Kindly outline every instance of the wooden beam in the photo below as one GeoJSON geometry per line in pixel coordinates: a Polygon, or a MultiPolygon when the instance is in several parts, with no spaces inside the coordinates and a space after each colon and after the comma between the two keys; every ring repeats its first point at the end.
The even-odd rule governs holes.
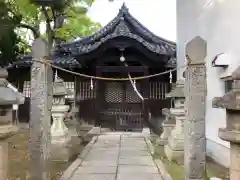
{"type": "Polygon", "coordinates": [[[127,66],[129,67],[121,66],[97,66],[97,69],[101,69],[101,72],[121,72],[125,73],[130,72],[142,72],[147,71],[145,70],[149,67],[145,66],[127,66]]]}

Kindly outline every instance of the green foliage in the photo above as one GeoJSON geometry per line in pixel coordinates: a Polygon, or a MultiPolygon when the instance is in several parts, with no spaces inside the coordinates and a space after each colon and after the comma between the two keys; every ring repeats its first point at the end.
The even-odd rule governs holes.
{"type": "Polygon", "coordinates": [[[86,16],[84,10],[81,8],[69,8],[67,11],[67,20],[63,25],[63,26],[55,31],[56,33],[56,37],[58,37],[67,41],[69,41],[73,40],[73,38],[80,36],[82,37],[91,35],[93,33],[97,31],[101,26],[99,23],[93,23],[90,18],[86,16]]]}
{"type": "Polygon", "coordinates": [[[14,13],[20,15],[22,17],[21,21],[26,23],[29,24],[33,24],[37,23],[36,20],[40,21],[39,20],[39,12],[40,8],[39,7],[35,5],[30,3],[29,0],[10,0],[9,3],[10,6],[9,7],[14,10],[14,13]]]}
{"type": "Polygon", "coordinates": [[[2,67],[9,64],[10,63],[16,60],[16,58],[19,54],[23,54],[25,50],[24,46],[21,45],[21,40],[13,30],[10,30],[6,35],[6,36],[1,37],[0,44],[0,66],[2,67]]]}
{"type": "Polygon", "coordinates": [[[0,1],[0,22],[1,26],[0,33],[0,66],[2,67],[9,64],[10,63],[15,60],[17,55],[21,54],[25,51],[24,50],[23,46],[20,45],[21,40],[15,32],[14,29],[16,24],[19,23],[19,17],[17,16],[12,16],[9,12],[7,5],[7,4],[4,3],[4,1],[0,1]]]}
{"type": "MultiPolygon", "coordinates": [[[[25,25],[32,26],[31,31],[34,27],[37,33],[39,32],[39,28],[40,22],[47,21],[48,18],[50,22],[54,24],[55,27],[56,19],[60,16],[64,16],[65,20],[63,24],[59,25],[62,27],[53,29],[54,34],[54,38],[59,38],[69,42],[73,37],[80,36],[86,36],[91,34],[100,28],[100,24],[92,22],[86,15],[88,9],[92,4],[94,0],[68,0],[66,6],[61,12],[57,14],[56,10],[50,7],[45,8],[46,14],[43,12],[43,8],[31,3],[30,0],[8,0],[8,2],[15,15],[22,16],[21,22],[25,25]],[[47,13],[47,18],[46,16],[47,13]]],[[[29,27],[19,25],[18,27],[23,28],[31,28],[29,27]]],[[[47,35],[43,35],[43,37],[48,37],[47,35]]]]}
{"type": "Polygon", "coordinates": [[[91,6],[94,0],[68,0],[64,8],[60,11],[55,9],[51,7],[42,7],[35,4],[31,3],[31,0],[0,0],[0,22],[1,26],[0,33],[0,66],[6,65],[15,60],[17,55],[25,53],[30,51],[29,40],[29,29],[33,34],[33,38],[36,38],[40,36],[40,22],[46,22],[48,28],[45,35],[41,35],[47,39],[50,45],[52,45],[54,39],[58,38],[67,41],[71,41],[75,37],[83,37],[91,34],[96,31],[100,28],[100,24],[92,22],[90,18],[87,15],[88,8],[91,6]],[[64,21],[58,20],[64,16],[64,21]]]}

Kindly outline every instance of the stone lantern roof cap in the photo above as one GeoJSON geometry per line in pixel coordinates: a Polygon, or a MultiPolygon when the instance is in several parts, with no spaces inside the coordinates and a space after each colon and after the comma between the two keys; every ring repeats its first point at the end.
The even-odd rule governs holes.
{"type": "Polygon", "coordinates": [[[166,97],[171,98],[182,98],[186,97],[184,95],[184,80],[180,80],[176,82],[176,87],[173,88],[166,96],[166,97]]]}
{"type": "Polygon", "coordinates": [[[234,80],[232,88],[233,89],[224,95],[225,96],[220,97],[216,97],[214,98],[212,103],[214,108],[221,108],[231,110],[240,110],[240,98],[239,100],[240,94],[240,67],[238,67],[232,74],[232,79],[234,80]]]}
{"type": "Polygon", "coordinates": [[[18,104],[22,104],[24,103],[23,98],[20,93],[14,91],[10,88],[8,86],[8,81],[6,79],[8,75],[8,73],[6,69],[0,69],[0,105],[7,105],[18,104]]]}
{"type": "Polygon", "coordinates": [[[61,79],[61,78],[57,76],[57,72],[56,71],[55,78],[53,88],[53,95],[58,96],[64,96],[68,94],[67,88],[65,86],[63,79],[61,79]]]}

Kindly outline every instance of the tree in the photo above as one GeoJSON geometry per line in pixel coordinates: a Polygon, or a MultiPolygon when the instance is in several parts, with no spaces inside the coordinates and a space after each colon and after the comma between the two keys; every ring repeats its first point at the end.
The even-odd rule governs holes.
{"type": "MultiPolygon", "coordinates": [[[[94,1],[92,0],[70,0],[60,8],[56,6],[39,6],[33,3],[28,0],[6,0],[5,2],[11,15],[11,17],[18,17],[18,21],[14,24],[16,29],[18,33],[25,34],[29,34],[29,30],[30,31],[34,39],[40,37],[40,23],[44,22],[46,25],[46,32],[44,36],[48,41],[49,49],[52,50],[54,43],[58,44],[62,41],[68,41],[72,40],[75,36],[85,36],[91,34],[100,28],[100,24],[92,22],[86,15],[88,9],[94,1]],[[23,29],[28,30],[23,32],[23,29]]],[[[61,2],[61,0],[55,2],[61,2]]]]}
{"type": "Polygon", "coordinates": [[[19,17],[15,16],[16,17],[11,17],[8,12],[8,8],[4,2],[2,1],[0,1],[0,22],[1,26],[0,33],[0,66],[3,67],[14,61],[18,55],[24,53],[24,48],[21,44],[21,40],[14,30],[15,26],[18,22],[19,17]]]}

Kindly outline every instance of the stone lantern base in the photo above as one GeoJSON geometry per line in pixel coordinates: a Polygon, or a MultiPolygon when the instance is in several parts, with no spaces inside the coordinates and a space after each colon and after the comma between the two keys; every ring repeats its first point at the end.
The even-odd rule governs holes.
{"type": "Polygon", "coordinates": [[[184,151],[182,150],[178,150],[180,151],[171,148],[170,146],[164,146],[164,150],[165,154],[169,161],[174,161],[178,164],[183,165],[184,163],[184,151]]]}
{"type": "Polygon", "coordinates": [[[51,159],[52,161],[67,162],[70,160],[71,156],[70,147],[67,145],[63,146],[55,145],[57,144],[52,144],[51,147],[51,159]]]}
{"type": "Polygon", "coordinates": [[[53,123],[51,127],[51,143],[54,144],[62,146],[64,146],[69,142],[70,138],[69,139],[68,129],[65,125],[63,121],[64,118],[66,113],[69,108],[68,106],[64,105],[53,105],[52,107],[52,111],[53,123]]]}
{"type": "Polygon", "coordinates": [[[70,150],[68,146],[71,138],[69,135],[68,129],[65,125],[63,121],[64,118],[67,111],[69,107],[65,105],[53,105],[52,107],[52,111],[53,123],[51,127],[51,156],[53,161],[68,161],[70,157],[70,150]]]}
{"type": "Polygon", "coordinates": [[[184,162],[184,141],[183,124],[185,119],[184,112],[185,114],[184,109],[173,109],[171,110],[175,117],[176,121],[176,125],[174,129],[172,130],[171,134],[168,139],[168,143],[164,146],[165,154],[169,161],[175,161],[179,164],[183,164],[184,162]]]}
{"type": "MultiPolygon", "coordinates": [[[[178,163],[179,164],[184,164],[184,139],[183,135],[177,134],[174,135],[171,135],[168,139],[168,145],[167,143],[164,147],[164,150],[165,154],[169,161],[174,161],[178,163]]],[[[174,134],[174,132],[172,133],[174,134]]]]}
{"type": "Polygon", "coordinates": [[[19,130],[20,129],[16,126],[12,125],[2,125],[4,126],[0,126],[0,179],[2,180],[7,179],[8,163],[8,144],[5,142],[1,142],[7,139],[16,134],[19,130]]]}
{"type": "Polygon", "coordinates": [[[164,146],[164,150],[165,154],[169,161],[174,161],[179,164],[184,164],[184,147],[183,149],[184,144],[184,140],[182,139],[174,139],[170,137],[168,141],[168,144],[164,146]]]}
{"type": "Polygon", "coordinates": [[[51,140],[52,144],[63,146],[67,145],[68,141],[69,143],[70,138],[68,133],[68,129],[67,128],[62,120],[53,118],[54,119],[56,120],[53,120],[53,124],[51,128],[51,140]]]}

